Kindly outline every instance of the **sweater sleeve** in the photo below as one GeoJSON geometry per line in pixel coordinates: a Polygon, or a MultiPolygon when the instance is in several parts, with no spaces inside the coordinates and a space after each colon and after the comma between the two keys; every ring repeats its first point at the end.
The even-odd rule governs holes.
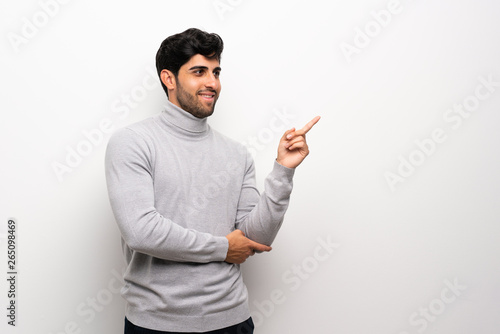
{"type": "Polygon", "coordinates": [[[262,244],[271,245],[275,238],[283,222],[285,213],[288,207],[290,196],[293,186],[293,177],[295,169],[285,167],[274,161],[273,169],[265,179],[264,192],[260,196],[256,186],[254,161],[248,153],[247,161],[247,165],[239,201],[237,215],[236,228],[242,230],[248,238],[262,244]]]}
{"type": "Polygon", "coordinates": [[[116,132],[111,138],[107,147],[105,161],[106,179],[110,203],[117,223],[124,241],[132,250],[159,258],[179,262],[192,262],[205,263],[213,261],[224,261],[227,255],[228,247],[228,240],[224,237],[220,237],[190,229],[185,228],[164,217],[156,210],[153,183],[153,162],[154,151],[145,139],[131,129],[123,129],[116,132]]]}

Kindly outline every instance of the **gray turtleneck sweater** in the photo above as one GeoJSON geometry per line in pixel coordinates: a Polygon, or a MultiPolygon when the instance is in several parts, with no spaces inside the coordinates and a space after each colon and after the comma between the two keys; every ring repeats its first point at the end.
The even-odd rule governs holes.
{"type": "Polygon", "coordinates": [[[239,265],[224,262],[228,249],[228,241],[225,236],[236,229],[242,230],[248,238],[260,243],[271,245],[282,223],[289,201],[294,171],[275,162],[272,170],[265,181],[265,191],[261,196],[255,186],[255,173],[253,160],[244,146],[218,133],[209,126],[206,119],[199,119],[168,102],[166,109],[160,114],[115,132],[108,143],[105,164],[109,198],[114,215],[122,236],[123,253],[128,266],[124,276],[125,285],[120,292],[127,302],[126,317],[135,325],[161,331],[200,332],[224,328],[244,321],[250,317],[246,291],[239,265]]]}

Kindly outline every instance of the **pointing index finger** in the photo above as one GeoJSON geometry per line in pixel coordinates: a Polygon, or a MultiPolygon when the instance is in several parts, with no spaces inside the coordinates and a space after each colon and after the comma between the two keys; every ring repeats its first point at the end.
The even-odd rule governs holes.
{"type": "Polygon", "coordinates": [[[308,132],[320,119],[321,117],[319,116],[317,116],[314,118],[304,126],[301,130],[304,131],[304,134],[308,132]]]}

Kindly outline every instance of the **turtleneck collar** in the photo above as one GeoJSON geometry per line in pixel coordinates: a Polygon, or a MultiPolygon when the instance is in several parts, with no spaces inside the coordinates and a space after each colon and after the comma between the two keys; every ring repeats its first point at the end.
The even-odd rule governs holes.
{"type": "Polygon", "coordinates": [[[192,115],[186,111],[167,100],[167,104],[165,108],[159,117],[161,123],[178,134],[182,135],[186,135],[190,137],[202,137],[206,135],[209,130],[209,126],[207,122],[207,118],[198,118],[192,115]]]}

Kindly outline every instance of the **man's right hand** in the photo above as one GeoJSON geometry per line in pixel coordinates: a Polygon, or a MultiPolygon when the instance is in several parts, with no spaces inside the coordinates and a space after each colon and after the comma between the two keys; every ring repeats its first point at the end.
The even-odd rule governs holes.
{"type": "Polygon", "coordinates": [[[273,249],[269,246],[263,245],[246,238],[244,233],[240,230],[236,230],[225,236],[228,240],[229,244],[228,252],[226,257],[225,262],[239,264],[243,263],[248,257],[253,255],[257,252],[267,252],[273,249]]]}

